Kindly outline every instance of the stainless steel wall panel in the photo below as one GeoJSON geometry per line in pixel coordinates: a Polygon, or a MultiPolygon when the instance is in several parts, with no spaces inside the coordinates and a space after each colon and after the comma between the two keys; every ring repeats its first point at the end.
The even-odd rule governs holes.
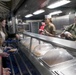
{"type": "Polygon", "coordinates": [[[74,23],[75,15],[76,14],[70,14],[69,17],[69,24],[70,24],[74,23]]]}
{"type": "Polygon", "coordinates": [[[66,25],[69,25],[69,15],[65,15],[65,16],[58,17],[53,19],[53,23],[54,23],[57,29],[61,29],[62,28],[66,25]]]}
{"type": "Polygon", "coordinates": [[[38,33],[39,25],[38,27],[38,22],[32,22],[31,28],[31,32],[36,33],[38,33]]]}

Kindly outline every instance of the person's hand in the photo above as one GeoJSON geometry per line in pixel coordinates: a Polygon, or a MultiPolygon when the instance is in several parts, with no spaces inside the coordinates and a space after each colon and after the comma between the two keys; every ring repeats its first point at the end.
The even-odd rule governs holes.
{"type": "Polygon", "coordinates": [[[44,29],[41,34],[44,35],[45,33],[44,29]]]}
{"type": "Polygon", "coordinates": [[[62,33],[60,35],[61,39],[63,37],[65,37],[65,35],[66,34],[62,33]]]}
{"type": "Polygon", "coordinates": [[[10,55],[8,53],[4,52],[2,53],[0,53],[0,56],[4,57],[8,57],[10,55]]]}
{"type": "Polygon", "coordinates": [[[3,68],[3,71],[10,71],[10,68],[3,68]]]}
{"type": "Polygon", "coordinates": [[[65,32],[65,36],[68,37],[72,38],[74,36],[69,32],[65,32]]]}
{"type": "Polygon", "coordinates": [[[45,30],[46,35],[53,37],[56,36],[52,34],[45,30]]]}
{"type": "Polygon", "coordinates": [[[9,47],[5,47],[11,49],[13,47],[7,46],[9,47]]]}
{"type": "Polygon", "coordinates": [[[17,39],[20,39],[20,36],[17,34],[15,35],[17,39]]]}
{"type": "Polygon", "coordinates": [[[38,30],[41,31],[41,29],[38,30]]]}
{"type": "Polygon", "coordinates": [[[11,74],[10,69],[11,68],[3,68],[3,75],[10,75],[11,74]]]}
{"type": "Polygon", "coordinates": [[[71,39],[73,35],[69,32],[66,31],[66,32],[61,33],[60,36],[63,37],[68,37],[69,38],[70,37],[71,39]]]}
{"type": "Polygon", "coordinates": [[[8,49],[12,49],[12,47],[8,46],[10,47],[5,46],[7,47],[4,47],[4,50],[8,49]]]}
{"type": "Polygon", "coordinates": [[[9,52],[17,52],[18,51],[16,47],[15,49],[11,49],[7,51],[9,52]]]}

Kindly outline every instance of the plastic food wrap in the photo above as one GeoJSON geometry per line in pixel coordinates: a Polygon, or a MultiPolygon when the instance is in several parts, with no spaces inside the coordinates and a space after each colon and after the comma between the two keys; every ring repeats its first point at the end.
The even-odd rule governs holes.
{"type": "Polygon", "coordinates": [[[43,55],[48,51],[54,48],[51,44],[41,44],[37,46],[36,46],[34,51],[33,52],[34,55],[38,56],[42,56],[43,55]]]}
{"type": "Polygon", "coordinates": [[[30,37],[26,37],[25,39],[21,40],[21,43],[27,47],[28,49],[30,46],[30,37]]]}
{"type": "Polygon", "coordinates": [[[56,48],[58,49],[53,49],[45,53],[46,54],[42,56],[42,60],[48,65],[50,66],[53,65],[63,62],[73,59],[74,57],[65,50],[66,49],[60,48],[56,48]]]}
{"type": "Polygon", "coordinates": [[[36,39],[32,39],[31,51],[32,52],[33,51],[35,47],[39,45],[39,41],[36,39]]]}

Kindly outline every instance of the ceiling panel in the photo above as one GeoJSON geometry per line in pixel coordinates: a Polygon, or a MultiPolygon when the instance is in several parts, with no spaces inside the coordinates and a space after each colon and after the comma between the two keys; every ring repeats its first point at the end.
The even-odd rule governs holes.
{"type": "Polygon", "coordinates": [[[12,0],[2,0],[0,1],[4,1],[7,2],[12,0]]]}
{"type": "Polygon", "coordinates": [[[55,9],[48,9],[47,7],[48,5],[53,3],[59,0],[27,0],[24,4],[23,6],[22,4],[22,6],[17,13],[17,15],[22,15],[20,16],[24,18],[25,15],[30,14],[31,14],[35,11],[39,9],[44,9],[45,11],[45,12],[39,15],[36,15],[30,18],[40,18],[42,16],[43,19],[43,16],[51,12],[58,10],[62,10],[63,12],[63,14],[65,14],[69,12],[74,10],[75,12],[76,4],[76,0],[71,0],[71,3],[65,5],[55,9]]]}
{"type": "Polygon", "coordinates": [[[0,0],[0,16],[5,17],[6,17],[9,12],[10,12],[11,6],[11,0],[0,0]]]}

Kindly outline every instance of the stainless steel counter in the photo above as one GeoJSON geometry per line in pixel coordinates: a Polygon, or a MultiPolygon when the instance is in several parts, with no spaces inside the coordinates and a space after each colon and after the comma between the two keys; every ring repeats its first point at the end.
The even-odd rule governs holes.
{"type": "Polygon", "coordinates": [[[62,39],[53,37],[50,37],[42,35],[32,33],[26,32],[24,32],[24,35],[26,35],[32,38],[36,38],[37,39],[51,44],[54,45],[55,49],[57,48],[55,47],[58,47],[62,49],[61,51],[59,50],[60,51],[57,50],[52,50],[51,52],[51,50],[47,52],[42,56],[40,57],[36,57],[31,51],[30,53],[30,49],[29,51],[20,41],[18,45],[22,52],[26,53],[25,54],[34,65],[38,70],[41,74],[42,75],[75,75],[76,73],[75,69],[76,63],[76,58],[72,56],[72,55],[68,53],[67,50],[71,51],[76,51],[76,43],[75,42],[62,39]],[[64,49],[68,49],[66,50],[64,49]]]}
{"type": "Polygon", "coordinates": [[[53,72],[54,73],[59,73],[56,75],[60,74],[58,75],[76,75],[76,59],[69,61],[61,63],[61,64],[56,65],[51,68],[51,69],[53,72]]]}
{"type": "MultiPolygon", "coordinates": [[[[52,65],[50,66],[40,58],[39,58],[35,56],[27,50],[26,50],[26,48],[21,45],[21,43],[19,43],[19,46],[21,49],[22,52],[24,52],[26,56],[29,58],[29,59],[34,65],[38,70],[41,73],[41,75],[70,75],[70,74],[75,75],[76,74],[74,65],[76,65],[76,59],[72,57],[69,54],[68,56],[64,56],[63,54],[62,57],[66,58],[65,57],[68,57],[66,59],[64,59],[64,61],[59,63],[59,61],[57,63],[52,63],[52,65]],[[20,46],[21,46],[21,47],[20,46]],[[70,56],[70,57],[69,57],[70,56]],[[72,69],[72,70],[71,70],[72,69]],[[71,70],[71,71],[70,70],[71,70]],[[73,70],[73,71],[72,70],[73,70]],[[71,71],[72,71],[72,72],[71,71]],[[57,74],[58,73],[58,74],[57,74]],[[70,73],[70,74],[69,73],[70,73]]],[[[51,59],[53,59],[51,56],[51,59]]],[[[45,55],[46,57],[48,57],[45,55]]],[[[55,58],[54,61],[55,61],[55,58]]],[[[53,61],[51,60],[53,62],[53,61]]],[[[52,56],[52,55],[51,55],[52,56]]],[[[57,58],[57,57],[56,57],[57,58]]],[[[61,59],[62,60],[62,59],[61,59]]]]}
{"type": "Polygon", "coordinates": [[[45,67],[42,63],[43,62],[40,62],[38,58],[31,53],[30,54],[29,50],[25,49],[27,48],[25,47],[20,43],[18,43],[18,47],[20,48],[23,53],[25,53],[25,54],[33,64],[37,69],[40,73],[42,75],[52,75],[52,74],[49,70],[49,69],[45,67]]]}

